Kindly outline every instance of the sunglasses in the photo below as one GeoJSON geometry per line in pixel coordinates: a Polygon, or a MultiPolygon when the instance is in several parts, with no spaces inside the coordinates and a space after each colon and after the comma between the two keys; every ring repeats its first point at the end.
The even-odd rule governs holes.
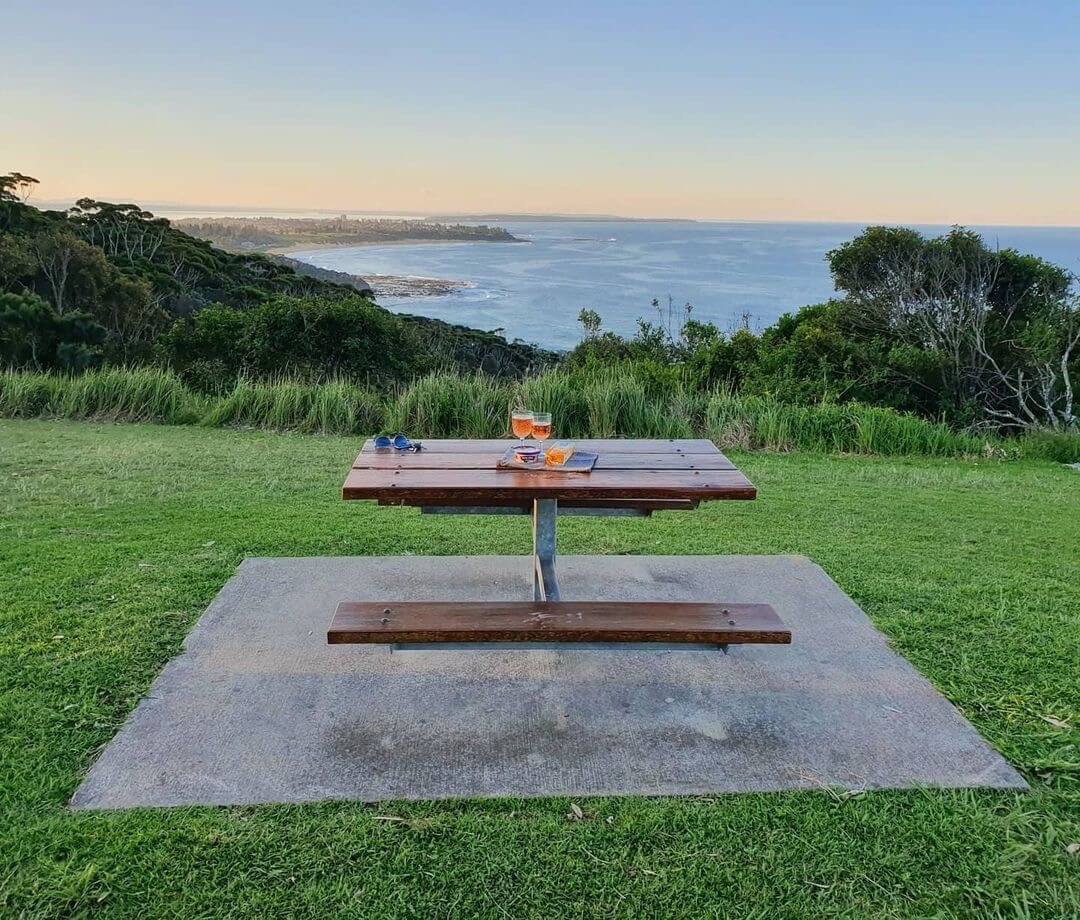
{"type": "Polygon", "coordinates": [[[393,448],[400,451],[415,451],[419,452],[422,448],[421,442],[414,442],[402,433],[398,433],[392,437],[385,435],[380,435],[374,439],[374,446],[377,448],[393,448]]]}

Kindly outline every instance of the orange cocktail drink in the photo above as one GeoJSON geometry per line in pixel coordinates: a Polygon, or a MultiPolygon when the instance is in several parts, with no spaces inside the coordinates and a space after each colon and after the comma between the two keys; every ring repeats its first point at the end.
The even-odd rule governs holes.
{"type": "Polygon", "coordinates": [[[541,452],[541,459],[543,459],[543,442],[551,435],[552,427],[552,422],[550,413],[535,413],[534,415],[532,435],[538,441],[541,452]]]}
{"type": "Polygon", "coordinates": [[[519,438],[523,445],[525,439],[533,432],[534,416],[532,412],[521,410],[516,410],[512,412],[511,421],[511,427],[513,434],[519,438]]]}
{"type": "Polygon", "coordinates": [[[535,413],[532,425],[532,436],[541,442],[550,437],[552,429],[552,422],[550,413],[535,413]]]}

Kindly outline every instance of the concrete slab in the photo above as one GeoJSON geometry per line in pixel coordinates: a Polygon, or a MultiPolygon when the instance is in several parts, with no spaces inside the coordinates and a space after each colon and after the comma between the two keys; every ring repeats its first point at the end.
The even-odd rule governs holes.
{"type": "Polygon", "coordinates": [[[77,808],[506,796],[711,793],[833,787],[852,789],[917,786],[1026,788],[1024,781],[929,682],[892,650],[864,614],[820,568],[804,557],[605,557],[561,557],[562,594],[569,599],[665,599],[771,603],[793,630],[793,645],[665,652],[609,650],[391,652],[387,647],[327,646],[325,629],[338,600],[528,598],[530,589],[529,559],[517,557],[247,559],[221,592],[86,778],[71,802],[77,808]]]}

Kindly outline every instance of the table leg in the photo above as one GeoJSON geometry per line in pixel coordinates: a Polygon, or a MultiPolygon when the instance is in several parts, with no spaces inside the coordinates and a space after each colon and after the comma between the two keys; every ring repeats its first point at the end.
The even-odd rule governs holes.
{"type": "Polygon", "coordinates": [[[555,570],[558,504],[556,499],[533,499],[533,540],[534,556],[533,563],[534,601],[559,601],[559,591],[555,570]]]}

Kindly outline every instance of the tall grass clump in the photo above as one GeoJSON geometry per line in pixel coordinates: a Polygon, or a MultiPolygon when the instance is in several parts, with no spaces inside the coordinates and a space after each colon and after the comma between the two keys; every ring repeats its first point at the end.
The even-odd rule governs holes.
{"type": "Polygon", "coordinates": [[[722,449],[750,449],[755,436],[755,429],[753,415],[747,411],[747,400],[736,397],[729,388],[720,388],[708,400],[705,411],[705,435],[722,449]]]}
{"type": "Polygon", "coordinates": [[[0,418],[59,418],[248,427],[353,436],[402,431],[416,437],[475,438],[509,437],[509,409],[518,404],[553,414],[555,438],[618,437],[686,438],[707,437],[725,449],[949,457],[960,456],[1021,457],[1068,463],[1080,462],[1080,435],[1073,433],[1034,433],[1015,438],[981,437],[953,430],[946,425],[889,409],[852,403],[788,404],[766,396],[740,395],[727,388],[704,392],[676,378],[652,384],[621,368],[555,369],[511,383],[482,375],[464,376],[446,372],[431,374],[386,393],[344,379],[312,384],[287,378],[268,380],[241,379],[224,395],[203,397],[190,389],[171,371],[155,367],[98,369],[78,376],[17,371],[0,372],[0,418]]]}
{"type": "Polygon", "coordinates": [[[197,420],[203,408],[201,400],[185,387],[181,380],[171,371],[156,367],[140,367],[131,369],[113,368],[91,371],[70,379],[70,383],[63,388],[58,414],[65,418],[174,424],[184,424],[197,420]]]}
{"type": "Polygon", "coordinates": [[[673,418],[685,421],[685,434],[674,434],[673,437],[686,437],[699,436],[704,432],[706,415],[710,394],[688,385],[680,383],[665,394],[665,411],[673,418]]]}
{"type": "Polygon", "coordinates": [[[1075,429],[1071,432],[1044,432],[1025,435],[1017,440],[1021,455],[1027,458],[1048,460],[1061,463],[1080,463],[1080,430],[1075,429]]]}
{"type": "Polygon", "coordinates": [[[660,397],[650,396],[644,384],[633,376],[624,372],[614,370],[609,372],[595,373],[583,379],[582,391],[588,414],[587,432],[593,437],[656,437],[661,438],[688,437],[693,435],[690,419],[674,415],[666,400],[660,397]]]}
{"type": "Polygon", "coordinates": [[[319,384],[310,384],[284,379],[268,382],[241,379],[230,392],[213,404],[201,421],[208,427],[235,426],[297,431],[305,433],[354,435],[382,430],[387,408],[383,399],[372,390],[344,381],[331,381],[319,384]]]}
{"type": "Polygon", "coordinates": [[[54,416],[60,399],[66,378],[26,371],[7,370],[0,377],[0,417],[11,418],[37,418],[54,416]]]}
{"type": "Polygon", "coordinates": [[[484,375],[461,376],[440,371],[418,379],[394,393],[387,411],[386,427],[418,437],[475,438],[495,438],[507,435],[509,428],[509,414],[513,393],[510,386],[484,375]]]}
{"type": "Polygon", "coordinates": [[[909,414],[883,408],[853,404],[849,407],[855,432],[856,446],[853,452],[892,455],[912,455],[941,457],[979,454],[986,445],[985,440],[953,430],[943,422],[934,422],[909,414]]]}
{"type": "Polygon", "coordinates": [[[158,367],[117,368],[90,371],[76,376],[39,374],[19,372],[5,374],[0,402],[0,413],[14,417],[45,417],[92,420],[186,424],[197,420],[204,408],[203,400],[186,388],[180,379],[170,371],[158,367]]]}
{"type": "Polygon", "coordinates": [[[581,376],[557,369],[526,378],[515,389],[515,401],[535,411],[551,413],[555,425],[554,438],[581,438],[591,436],[589,404],[585,394],[581,376]]]}
{"type": "Polygon", "coordinates": [[[704,433],[722,447],[783,451],[800,450],[813,452],[932,456],[953,456],[976,455],[984,451],[987,441],[952,430],[943,423],[930,421],[889,409],[855,404],[792,405],[757,396],[737,396],[728,391],[719,391],[708,401],[704,433]]]}

